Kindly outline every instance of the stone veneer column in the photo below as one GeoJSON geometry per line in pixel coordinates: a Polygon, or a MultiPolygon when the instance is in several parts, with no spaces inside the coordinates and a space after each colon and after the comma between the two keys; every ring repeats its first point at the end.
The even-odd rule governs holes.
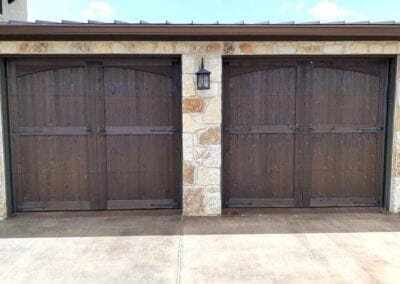
{"type": "Polygon", "coordinates": [[[400,213],[400,56],[397,56],[396,65],[396,82],[395,95],[394,118],[393,140],[392,159],[391,186],[390,192],[390,196],[389,211],[393,213],[400,213]]]}
{"type": "MultiPolygon", "coordinates": [[[[0,117],[0,220],[6,219],[7,215],[7,208],[6,183],[5,176],[6,178],[5,167],[4,144],[3,125],[3,115],[1,112],[0,117]]],[[[5,85],[3,81],[5,78],[5,73],[4,66],[1,66],[0,75],[0,95],[5,97],[5,85]]],[[[2,113],[4,108],[2,106],[4,100],[0,99],[0,109],[2,113]]]]}
{"type": "Polygon", "coordinates": [[[4,161],[3,140],[3,133],[2,120],[0,117],[0,220],[2,220],[6,218],[7,214],[7,210],[6,201],[7,201],[6,194],[5,173],[4,161]]]}
{"type": "Polygon", "coordinates": [[[221,134],[222,112],[221,103],[222,59],[221,55],[201,54],[186,54],[182,56],[182,82],[183,96],[182,100],[183,122],[183,214],[187,216],[198,216],[221,215],[221,134]],[[196,73],[200,66],[201,58],[204,58],[204,67],[211,72],[211,90],[197,90],[196,85],[196,73]]]}

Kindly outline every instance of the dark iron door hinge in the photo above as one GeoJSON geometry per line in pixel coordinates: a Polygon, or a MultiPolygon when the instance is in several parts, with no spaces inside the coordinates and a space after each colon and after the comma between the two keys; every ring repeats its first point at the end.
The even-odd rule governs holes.
{"type": "Polygon", "coordinates": [[[180,131],[180,129],[176,128],[172,128],[170,129],[152,129],[149,131],[153,132],[166,133],[175,133],[180,131]]]}
{"type": "Polygon", "coordinates": [[[17,205],[16,207],[17,211],[31,210],[40,209],[44,209],[48,207],[44,205],[17,205]]]}
{"type": "Polygon", "coordinates": [[[353,201],[352,203],[356,205],[380,205],[381,201],[380,203],[380,200],[375,200],[377,201],[353,201]]]}
{"type": "Polygon", "coordinates": [[[251,202],[232,201],[225,201],[224,203],[225,207],[248,207],[253,205],[253,203],[251,202]]]}
{"type": "Polygon", "coordinates": [[[165,202],[161,202],[153,203],[152,202],[151,207],[168,208],[176,208],[178,207],[178,203],[177,202],[173,202],[167,201],[165,202]]]}
{"type": "Polygon", "coordinates": [[[384,127],[366,127],[364,128],[356,128],[353,130],[360,131],[364,131],[373,132],[378,131],[376,132],[383,131],[384,129],[384,127]]]}

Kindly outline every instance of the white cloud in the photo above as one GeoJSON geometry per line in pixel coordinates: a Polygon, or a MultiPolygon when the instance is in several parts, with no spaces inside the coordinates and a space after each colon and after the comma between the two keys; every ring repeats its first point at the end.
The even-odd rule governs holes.
{"type": "Polygon", "coordinates": [[[98,1],[94,1],[90,3],[88,7],[82,10],[82,14],[86,19],[101,20],[106,20],[111,18],[114,12],[112,7],[106,3],[98,1]]]}
{"type": "Polygon", "coordinates": [[[280,13],[283,14],[287,12],[289,8],[290,4],[289,6],[289,3],[287,3],[283,4],[280,8],[280,13]]]}
{"type": "Polygon", "coordinates": [[[353,11],[348,9],[340,8],[334,3],[327,0],[322,0],[313,7],[309,9],[310,14],[315,18],[319,20],[325,21],[340,20],[360,20],[365,17],[353,11]]]}
{"type": "Polygon", "coordinates": [[[285,14],[287,12],[294,10],[295,12],[299,12],[304,8],[304,4],[305,4],[304,0],[301,0],[297,2],[288,2],[283,4],[280,8],[280,12],[281,14],[285,14]]]}
{"type": "Polygon", "coordinates": [[[301,11],[303,8],[305,3],[303,2],[305,1],[300,1],[296,3],[295,6],[295,10],[297,11],[301,11]]]}

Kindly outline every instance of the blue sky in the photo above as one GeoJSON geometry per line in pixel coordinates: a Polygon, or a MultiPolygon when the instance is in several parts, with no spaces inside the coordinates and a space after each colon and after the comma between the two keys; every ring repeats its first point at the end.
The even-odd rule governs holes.
{"type": "Polygon", "coordinates": [[[201,23],[208,23],[218,21],[228,23],[243,21],[247,23],[254,23],[269,20],[273,22],[280,22],[292,20],[299,21],[312,21],[316,20],[327,21],[345,20],[349,21],[370,20],[374,21],[381,20],[395,20],[400,21],[400,0],[383,0],[379,1],[363,0],[278,0],[274,1],[268,0],[56,0],[28,0],[28,16],[31,21],[36,19],[58,21],[62,19],[85,21],[89,19],[103,21],[111,21],[115,19],[134,22],[141,20],[152,22],[163,22],[167,20],[171,22],[183,23],[193,21],[201,23]]]}

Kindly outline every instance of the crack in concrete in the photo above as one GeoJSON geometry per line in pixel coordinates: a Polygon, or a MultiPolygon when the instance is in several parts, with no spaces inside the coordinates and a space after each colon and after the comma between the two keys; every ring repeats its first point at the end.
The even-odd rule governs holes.
{"type": "Polygon", "coordinates": [[[181,282],[181,278],[182,260],[183,242],[183,236],[184,218],[182,215],[181,218],[180,224],[181,226],[180,230],[178,247],[177,262],[177,269],[176,280],[176,284],[180,284],[181,282]]]}

